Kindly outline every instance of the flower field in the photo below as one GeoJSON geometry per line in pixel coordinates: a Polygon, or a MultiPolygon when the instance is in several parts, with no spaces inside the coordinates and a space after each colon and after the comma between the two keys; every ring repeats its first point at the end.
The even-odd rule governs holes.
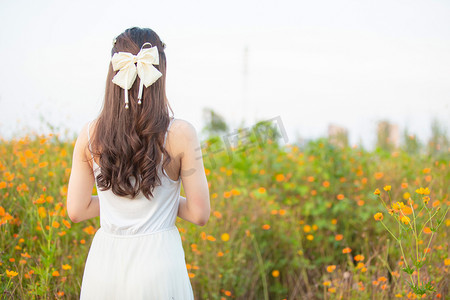
{"type": "MultiPolygon", "coordinates": [[[[210,138],[204,149],[205,171],[210,185],[211,217],[206,226],[199,227],[178,218],[176,223],[182,237],[187,267],[196,299],[449,299],[449,276],[450,263],[448,237],[450,218],[447,212],[450,201],[450,156],[447,151],[437,155],[418,154],[399,149],[392,151],[377,150],[370,152],[358,147],[336,147],[323,137],[301,145],[283,145],[270,139],[263,143],[250,139],[248,143],[226,148],[218,138],[210,138]]],[[[74,142],[61,140],[55,135],[42,136],[28,136],[22,139],[0,142],[0,294],[2,299],[78,299],[84,265],[92,238],[99,227],[99,218],[72,224],[66,213],[66,196],[74,142]]]]}

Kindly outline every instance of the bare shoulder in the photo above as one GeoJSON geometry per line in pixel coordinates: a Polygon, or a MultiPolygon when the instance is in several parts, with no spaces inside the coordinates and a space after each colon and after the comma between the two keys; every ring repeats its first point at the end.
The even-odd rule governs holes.
{"type": "Polygon", "coordinates": [[[97,120],[95,119],[84,124],[79,132],[75,147],[78,152],[79,150],[80,156],[81,154],[83,158],[90,158],[90,152],[88,146],[89,142],[88,133],[88,129],[89,127],[89,131],[90,139],[92,140],[94,128],[97,120]]]}
{"type": "Polygon", "coordinates": [[[199,142],[198,140],[197,131],[195,127],[191,123],[186,120],[180,119],[175,119],[172,124],[169,130],[167,142],[172,149],[174,154],[177,155],[187,152],[185,151],[190,148],[194,148],[198,147],[199,142]]]}
{"type": "Polygon", "coordinates": [[[185,141],[188,140],[196,139],[197,137],[197,132],[195,128],[191,123],[186,120],[182,119],[175,119],[173,122],[169,131],[170,133],[174,138],[174,140],[180,141],[181,140],[185,141]]]}

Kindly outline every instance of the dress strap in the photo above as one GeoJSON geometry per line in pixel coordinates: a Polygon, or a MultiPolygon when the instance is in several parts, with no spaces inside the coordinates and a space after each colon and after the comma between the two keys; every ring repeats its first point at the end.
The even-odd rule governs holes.
{"type": "Polygon", "coordinates": [[[94,159],[92,152],[90,137],[90,126],[93,121],[92,119],[91,123],[90,121],[87,128],[88,138],[88,145],[92,159],[94,159]]]}
{"type": "MultiPolygon", "coordinates": [[[[167,134],[172,124],[175,119],[176,118],[171,118],[171,120],[165,133],[163,147],[165,149],[167,134]]],[[[161,160],[161,164],[163,161],[164,153],[162,153],[161,160]]]]}

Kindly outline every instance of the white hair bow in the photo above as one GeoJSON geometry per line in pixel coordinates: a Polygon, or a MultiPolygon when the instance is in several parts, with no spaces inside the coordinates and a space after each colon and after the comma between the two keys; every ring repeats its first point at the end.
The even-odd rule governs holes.
{"type": "Polygon", "coordinates": [[[142,48],[147,44],[152,45],[148,42],[143,44],[140,51],[137,55],[127,52],[119,52],[114,54],[111,60],[114,71],[121,69],[120,70],[111,81],[124,89],[125,95],[125,108],[128,109],[128,91],[132,86],[138,74],[141,82],[140,83],[138,97],[138,104],[141,104],[143,85],[148,87],[161,77],[162,73],[152,65],[159,65],[159,54],[156,46],[149,48],[142,48]],[[135,65],[137,62],[137,68],[135,65]]]}

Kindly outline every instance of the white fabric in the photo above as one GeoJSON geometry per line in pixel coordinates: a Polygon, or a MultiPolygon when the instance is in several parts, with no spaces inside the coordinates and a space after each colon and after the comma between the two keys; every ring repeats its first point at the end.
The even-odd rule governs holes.
{"type": "MultiPolygon", "coordinates": [[[[154,189],[153,196],[150,200],[139,194],[136,199],[131,199],[117,196],[109,190],[103,191],[97,188],[100,204],[100,228],[95,234],[87,257],[82,282],[80,299],[84,300],[93,299],[97,300],[106,299],[155,299],[194,300],[193,291],[187,271],[181,236],[175,224],[178,210],[181,180],[175,181],[169,178],[165,172],[161,171],[162,157],[158,171],[162,184],[154,189]]],[[[94,173],[96,177],[101,170],[99,166],[94,162],[94,173]]]]}
{"type": "Polygon", "coordinates": [[[128,91],[132,86],[138,74],[139,75],[140,81],[138,100],[142,99],[143,84],[148,87],[161,77],[162,73],[152,65],[159,65],[159,54],[156,46],[149,48],[142,48],[147,44],[152,45],[149,43],[144,43],[141,48],[140,52],[136,55],[128,52],[119,52],[114,54],[111,60],[114,71],[120,70],[111,81],[124,89],[125,95],[125,103],[128,104],[128,91]],[[137,66],[134,66],[136,62],[137,66]]]}

